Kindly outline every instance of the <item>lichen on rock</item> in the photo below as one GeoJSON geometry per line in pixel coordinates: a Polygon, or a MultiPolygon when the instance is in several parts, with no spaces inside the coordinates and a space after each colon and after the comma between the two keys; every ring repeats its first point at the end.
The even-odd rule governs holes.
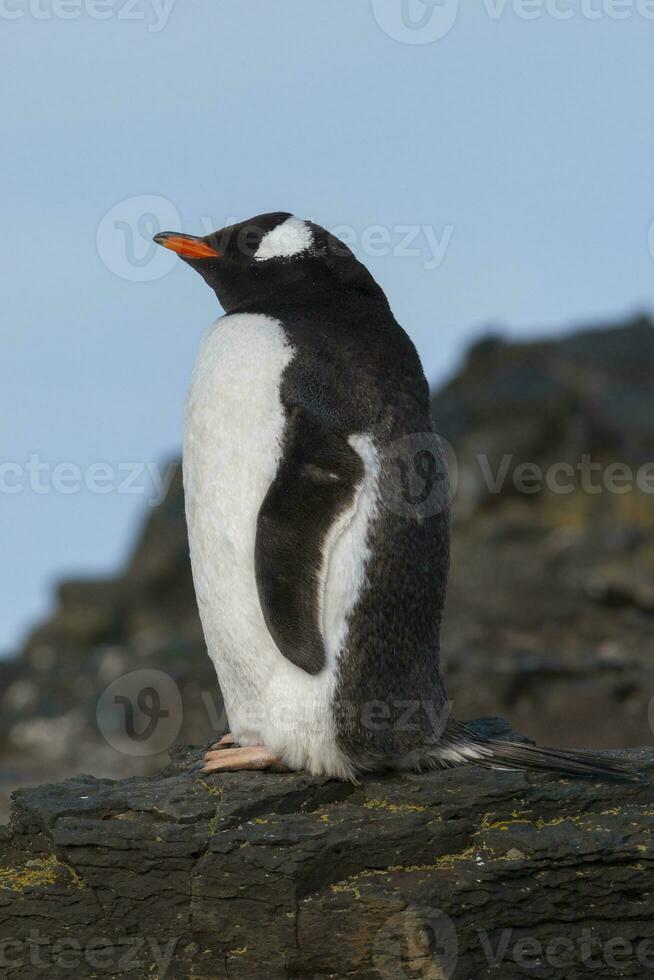
{"type": "Polygon", "coordinates": [[[75,975],[241,978],[372,978],[409,976],[459,978],[587,977],[591,961],[595,976],[647,976],[654,957],[654,898],[652,894],[654,795],[649,775],[654,769],[654,753],[639,749],[626,753],[645,773],[642,782],[600,782],[466,767],[453,771],[368,777],[357,786],[302,774],[230,773],[204,779],[189,769],[198,751],[181,750],[160,774],[113,782],[85,776],[15,794],[10,826],[0,834],[0,938],[9,940],[7,978],[54,976],[76,957],[75,975]],[[32,963],[35,935],[40,964],[32,963]]]}

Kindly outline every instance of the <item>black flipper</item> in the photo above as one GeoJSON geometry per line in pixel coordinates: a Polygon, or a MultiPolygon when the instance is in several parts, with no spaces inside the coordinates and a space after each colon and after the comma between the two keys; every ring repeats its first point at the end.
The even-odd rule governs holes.
{"type": "Polygon", "coordinates": [[[642,777],[631,765],[594,753],[542,747],[521,742],[482,737],[460,722],[449,721],[437,746],[430,748],[427,756],[429,765],[440,768],[448,768],[468,764],[479,765],[486,768],[543,771],[566,776],[601,779],[638,780],[642,777]]]}
{"type": "Polygon", "coordinates": [[[326,659],[320,627],[320,594],[324,541],[335,520],[352,504],[364,477],[363,461],[343,437],[325,427],[320,421],[298,405],[290,410],[284,438],[283,454],[276,477],[269,489],[259,511],[255,547],[255,572],[260,605],[269,631],[281,653],[290,661],[314,676],[323,669],[326,659]]]}

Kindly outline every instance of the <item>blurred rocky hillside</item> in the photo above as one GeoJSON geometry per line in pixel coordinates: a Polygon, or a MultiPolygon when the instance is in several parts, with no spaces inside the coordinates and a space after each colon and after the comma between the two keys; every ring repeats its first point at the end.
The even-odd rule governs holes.
{"type": "MultiPolygon", "coordinates": [[[[649,704],[654,688],[654,462],[654,327],[646,318],[623,325],[581,332],[554,340],[518,344],[490,336],[474,346],[457,376],[433,396],[436,424],[450,445],[455,517],[453,563],[443,642],[450,694],[457,717],[502,714],[517,729],[553,745],[626,747],[650,742],[649,704]]],[[[166,759],[165,748],[138,756],[112,736],[112,718],[99,694],[130,670],[164,670],[178,684],[182,700],[180,739],[199,744],[224,722],[215,674],[205,652],[191,583],[184,518],[181,474],[177,470],[165,501],[150,515],[122,577],[106,581],[68,581],[59,586],[55,616],[35,629],[18,658],[0,663],[0,814],[11,787],[53,780],[78,772],[117,777],[156,770],[166,759]]]]}

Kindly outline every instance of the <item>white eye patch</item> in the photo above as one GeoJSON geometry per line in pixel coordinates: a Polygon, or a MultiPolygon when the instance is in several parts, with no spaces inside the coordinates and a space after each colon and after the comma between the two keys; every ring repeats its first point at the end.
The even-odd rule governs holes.
{"type": "Polygon", "coordinates": [[[311,229],[306,222],[293,216],[291,216],[264,235],[254,256],[256,261],[262,261],[275,258],[289,258],[309,250],[313,243],[313,235],[311,229]]]}

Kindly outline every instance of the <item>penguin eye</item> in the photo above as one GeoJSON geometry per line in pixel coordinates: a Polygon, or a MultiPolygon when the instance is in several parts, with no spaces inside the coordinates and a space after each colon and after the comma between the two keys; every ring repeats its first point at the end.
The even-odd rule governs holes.
{"type": "Polygon", "coordinates": [[[240,230],[238,236],[237,245],[239,253],[243,254],[250,258],[254,257],[261,241],[263,231],[255,226],[249,225],[240,230]]]}

